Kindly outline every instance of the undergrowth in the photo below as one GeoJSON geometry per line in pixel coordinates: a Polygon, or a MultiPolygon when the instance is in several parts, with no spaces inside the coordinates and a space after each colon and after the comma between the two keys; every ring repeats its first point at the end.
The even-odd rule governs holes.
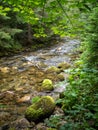
{"type": "MultiPolygon", "coordinates": [[[[53,124],[54,119],[52,116],[52,120],[50,117],[50,126],[53,127],[54,127],[60,130],[97,130],[98,128],[98,85],[98,70],[86,68],[85,67],[81,67],[79,68],[75,68],[71,70],[68,71],[68,72],[70,75],[68,80],[69,84],[66,89],[66,90],[63,94],[63,98],[61,98],[56,102],[58,106],[59,104],[63,110],[65,114],[64,118],[63,116],[63,122],[64,120],[67,122],[62,125],[58,127],[59,126],[55,125],[59,123],[55,123],[53,124]]],[[[48,123],[49,125],[49,120],[48,123]]],[[[58,121],[57,119],[56,121],[58,121]]]]}

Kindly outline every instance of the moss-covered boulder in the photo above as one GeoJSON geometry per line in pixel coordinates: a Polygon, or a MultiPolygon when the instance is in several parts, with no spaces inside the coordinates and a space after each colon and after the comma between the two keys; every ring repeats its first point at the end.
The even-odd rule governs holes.
{"type": "Polygon", "coordinates": [[[49,67],[46,71],[46,72],[51,73],[60,73],[60,69],[54,66],[49,67]]]}
{"type": "Polygon", "coordinates": [[[55,103],[53,98],[49,96],[44,96],[39,99],[41,100],[37,100],[39,101],[33,104],[29,107],[27,109],[25,113],[25,117],[30,121],[38,122],[44,120],[42,119],[46,118],[52,114],[55,108],[55,103]]]}
{"type": "Polygon", "coordinates": [[[54,89],[52,81],[49,79],[44,79],[42,83],[41,90],[42,91],[52,91],[54,89]]]}
{"type": "Polygon", "coordinates": [[[63,74],[58,74],[57,77],[60,81],[63,81],[65,78],[63,74]]]}
{"type": "Polygon", "coordinates": [[[65,62],[61,62],[63,63],[58,64],[58,68],[62,70],[69,69],[67,68],[71,67],[69,63],[65,62]]]}

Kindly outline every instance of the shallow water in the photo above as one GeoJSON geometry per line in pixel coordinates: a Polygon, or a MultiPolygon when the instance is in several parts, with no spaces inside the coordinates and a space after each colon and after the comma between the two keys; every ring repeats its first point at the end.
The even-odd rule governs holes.
{"type": "Polygon", "coordinates": [[[43,68],[45,67],[53,66],[55,66],[53,65],[58,66],[56,65],[62,62],[67,62],[72,63],[73,58],[72,60],[71,56],[76,54],[76,49],[80,44],[79,40],[69,40],[63,39],[63,41],[58,44],[53,46],[49,48],[43,49],[37,50],[39,51],[32,52],[22,53],[21,55],[17,55],[15,56],[2,58],[0,61],[0,66],[3,67],[1,66],[13,67],[13,66],[18,68],[20,70],[25,70],[25,67],[23,67],[23,63],[29,63],[25,66],[28,67],[34,65],[38,65],[43,68]],[[40,65],[43,64],[43,66],[40,65]]]}
{"type": "MultiPolygon", "coordinates": [[[[77,47],[78,48],[80,44],[79,40],[73,40],[63,39],[61,42],[56,45],[52,46],[49,48],[40,49],[40,50],[33,52],[24,52],[18,55],[16,55],[9,57],[4,57],[0,59],[0,120],[1,118],[0,124],[1,126],[6,124],[7,123],[9,124],[18,118],[24,116],[24,113],[27,107],[27,106],[31,104],[31,99],[35,96],[51,95],[54,99],[58,98],[60,92],[64,91],[64,90],[66,86],[66,81],[62,82],[62,84],[57,84],[57,88],[53,89],[55,90],[51,92],[40,92],[40,89],[42,81],[47,78],[52,80],[55,85],[59,82],[58,78],[56,73],[52,73],[46,72],[46,69],[51,66],[58,66],[59,63],[66,62],[71,64],[71,66],[78,55],[77,47]]],[[[66,79],[67,75],[65,74],[64,74],[66,79]]]]}

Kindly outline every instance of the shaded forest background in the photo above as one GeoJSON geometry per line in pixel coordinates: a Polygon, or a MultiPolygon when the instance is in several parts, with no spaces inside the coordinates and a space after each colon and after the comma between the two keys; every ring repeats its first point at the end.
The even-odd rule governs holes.
{"type": "Polygon", "coordinates": [[[95,3],[91,3],[80,1],[79,3],[77,0],[73,1],[66,1],[62,0],[62,1],[57,0],[53,0],[45,1],[47,0],[38,1],[40,0],[34,1],[30,1],[32,0],[27,1],[23,1],[19,0],[20,1],[15,1],[11,0],[9,1],[3,0],[5,1],[0,1],[0,50],[4,53],[0,54],[6,54],[6,52],[14,52],[18,50],[22,50],[24,45],[25,46],[30,47],[33,49],[39,48],[50,44],[51,40],[55,39],[55,38],[60,36],[62,37],[69,36],[73,37],[74,36],[81,36],[79,35],[83,30],[84,24],[88,14],[92,7],[95,3]]]}

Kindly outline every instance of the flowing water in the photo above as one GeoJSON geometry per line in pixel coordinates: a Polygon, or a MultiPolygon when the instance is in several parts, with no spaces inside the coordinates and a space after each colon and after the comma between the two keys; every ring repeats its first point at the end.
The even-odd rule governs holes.
{"type": "MultiPolygon", "coordinates": [[[[58,96],[59,92],[62,92],[65,88],[65,80],[61,85],[59,82],[58,86],[60,87],[56,88],[53,92],[40,92],[40,89],[42,81],[47,78],[52,80],[54,84],[58,84],[59,80],[57,76],[57,73],[53,73],[47,72],[47,68],[51,67],[52,66],[58,66],[59,63],[66,62],[72,65],[73,65],[73,61],[77,58],[78,53],[77,48],[78,48],[80,44],[79,40],[70,40],[64,39],[58,44],[50,47],[45,49],[46,48],[33,52],[24,52],[18,55],[16,55],[9,57],[4,57],[0,59],[0,125],[4,127],[8,127],[10,122],[16,121],[15,120],[19,117],[23,117],[27,106],[31,104],[31,99],[35,96],[40,95],[40,96],[44,95],[48,95],[52,96],[55,100],[58,96]]],[[[66,80],[67,75],[63,73],[66,80]]]]}
{"type": "Polygon", "coordinates": [[[25,67],[23,67],[23,63],[25,63],[30,62],[25,66],[28,67],[34,65],[36,66],[37,65],[41,66],[41,68],[52,66],[57,66],[57,64],[58,64],[65,61],[71,63],[72,59],[72,57],[70,57],[74,54],[75,56],[76,50],[75,50],[79,45],[79,41],[77,40],[66,40],[66,38],[64,42],[64,40],[60,43],[59,44],[54,46],[55,47],[51,47],[46,49],[41,49],[37,51],[33,52],[22,53],[21,55],[17,55],[12,57],[6,57],[1,59],[0,62],[0,66],[3,67],[5,66],[10,67],[17,67],[19,71],[20,70],[22,71],[21,69],[25,70],[25,67]],[[43,66],[40,65],[43,64],[43,66]]]}

